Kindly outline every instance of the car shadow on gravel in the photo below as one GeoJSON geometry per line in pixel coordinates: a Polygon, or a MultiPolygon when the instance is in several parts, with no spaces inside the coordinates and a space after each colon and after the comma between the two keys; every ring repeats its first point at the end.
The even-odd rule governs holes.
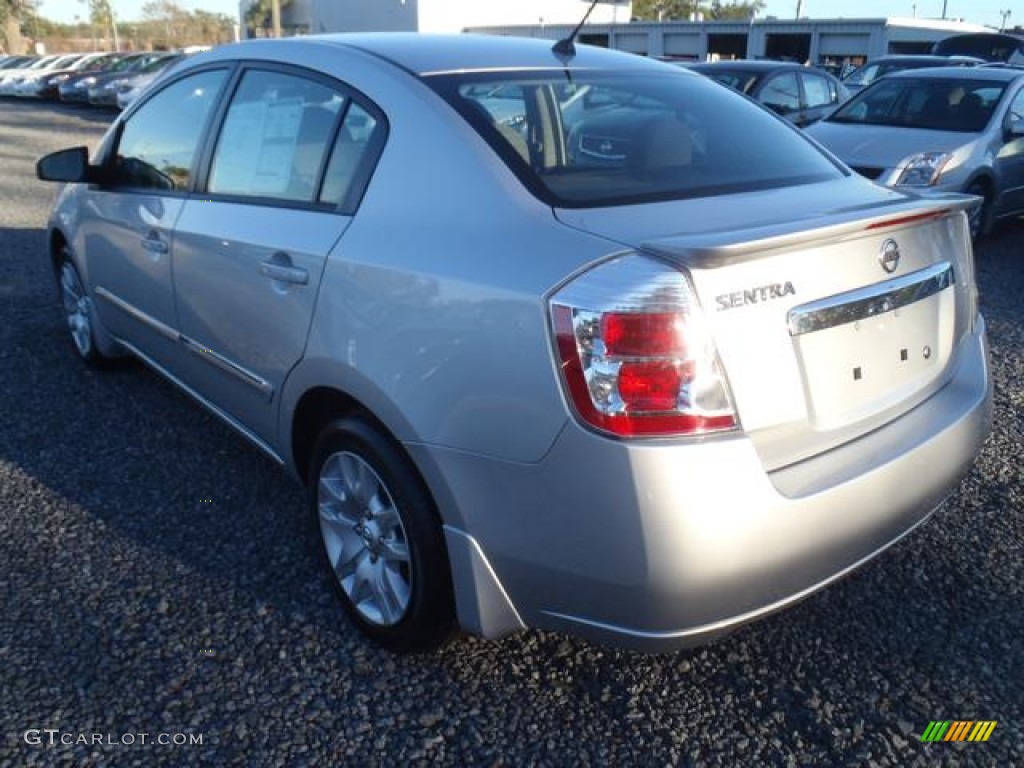
{"type": "Polygon", "coordinates": [[[28,129],[44,131],[52,130],[52,124],[48,118],[48,112],[78,119],[85,122],[108,125],[118,117],[118,111],[114,108],[100,107],[84,104],[57,102],[42,102],[12,98],[0,99],[0,106],[8,112],[6,119],[15,122],[28,129]]]}

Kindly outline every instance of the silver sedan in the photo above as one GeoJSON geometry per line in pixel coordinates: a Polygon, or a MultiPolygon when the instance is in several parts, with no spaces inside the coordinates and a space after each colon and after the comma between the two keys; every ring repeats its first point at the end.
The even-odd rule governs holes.
{"type": "Polygon", "coordinates": [[[456,625],[489,638],[536,626],[636,648],[661,651],[700,642],[801,599],[867,561],[926,520],[968,471],[989,429],[991,396],[966,213],[972,198],[955,195],[925,199],[878,186],[850,172],[784,120],[704,77],[636,56],[563,42],[475,36],[371,35],[310,37],[228,45],[184,61],[120,115],[94,153],[75,147],[39,160],[40,177],[63,182],[45,240],[73,350],[89,366],[129,353],[147,363],[283,466],[304,486],[341,603],[365,634],[395,651],[435,647],[456,625]]]}
{"type": "Polygon", "coordinates": [[[971,214],[971,233],[976,237],[988,233],[996,220],[1024,212],[1024,69],[989,67],[966,68],[948,67],[893,73],[872,84],[808,132],[857,172],[884,185],[925,194],[963,192],[982,198],[971,214]]]}

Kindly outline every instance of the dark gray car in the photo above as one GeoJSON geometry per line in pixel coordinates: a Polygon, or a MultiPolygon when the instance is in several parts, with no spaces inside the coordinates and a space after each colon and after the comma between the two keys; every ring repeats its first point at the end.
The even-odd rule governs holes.
{"type": "Polygon", "coordinates": [[[812,124],[831,112],[849,96],[848,92],[840,81],[826,72],[794,63],[773,61],[739,60],[733,61],[710,62],[686,65],[691,69],[750,96],[800,127],[812,124]]]}

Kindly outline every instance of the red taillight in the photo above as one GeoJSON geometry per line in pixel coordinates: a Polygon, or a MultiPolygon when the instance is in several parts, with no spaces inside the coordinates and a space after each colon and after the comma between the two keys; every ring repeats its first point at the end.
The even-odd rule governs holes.
{"type": "Polygon", "coordinates": [[[645,257],[629,256],[605,263],[566,286],[551,301],[551,313],[564,382],[571,401],[580,418],[592,426],[619,436],[661,436],[705,433],[736,427],[737,421],[713,345],[686,279],[676,270],[645,257]]]}
{"type": "Polygon", "coordinates": [[[678,364],[671,361],[648,361],[644,362],[623,362],[620,366],[618,376],[618,388],[626,412],[670,411],[676,407],[683,379],[678,364]]]}
{"type": "Polygon", "coordinates": [[[612,312],[602,315],[602,334],[607,354],[621,356],[663,356],[678,355],[684,352],[683,328],[684,316],[680,313],[630,313],[612,312]]]}

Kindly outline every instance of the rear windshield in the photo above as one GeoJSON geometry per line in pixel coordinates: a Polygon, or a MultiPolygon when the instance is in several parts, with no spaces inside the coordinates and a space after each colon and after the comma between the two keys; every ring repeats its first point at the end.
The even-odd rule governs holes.
{"type": "Polygon", "coordinates": [[[829,118],[828,122],[855,123],[960,132],[980,132],[985,128],[1005,90],[1005,84],[988,80],[895,77],[882,80],[852,98],[829,118]]]}
{"type": "Polygon", "coordinates": [[[757,73],[747,72],[741,70],[699,69],[694,69],[719,82],[744,93],[749,93],[753,87],[757,80],[757,73]]]}
{"type": "Polygon", "coordinates": [[[531,191],[547,203],[562,207],[594,207],[708,196],[816,182],[839,177],[843,172],[789,125],[743,97],[703,77],[686,72],[634,75],[589,71],[460,73],[425,78],[488,142],[531,191]]]}

